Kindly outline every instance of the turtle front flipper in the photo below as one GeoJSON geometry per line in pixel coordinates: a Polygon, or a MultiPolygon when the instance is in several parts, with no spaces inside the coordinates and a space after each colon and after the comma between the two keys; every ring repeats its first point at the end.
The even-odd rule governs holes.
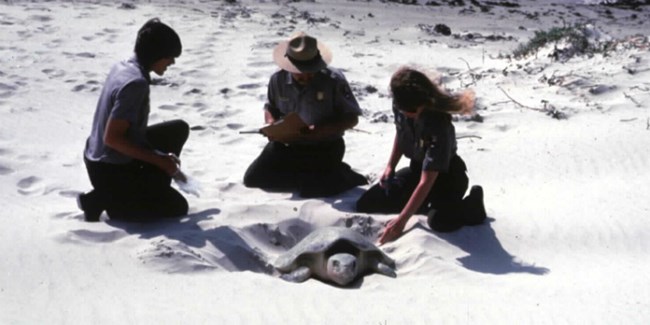
{"type": "Polygon", "coordinates": [[[311,271],[308,267],[304,266],[303,266],[296,269],[290,273],[287,273],[280,276],[283,279],[287,281],[294,282],[298,283],[306,281],[311,275],[311,271]]]}
{"type": "Polygon", "coordinates": [[[384,275],[395,278],[396,276],[395,269],[381,262],[377,262],[377,264],[375,266],[375,271],[384,275]]]}

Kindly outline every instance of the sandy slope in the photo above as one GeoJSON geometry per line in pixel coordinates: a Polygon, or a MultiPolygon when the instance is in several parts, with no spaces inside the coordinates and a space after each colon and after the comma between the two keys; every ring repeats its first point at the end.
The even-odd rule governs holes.
{"type": "Polygon", "coordinates": [[[649,10],[634,11],[583,5],[554,5],[539,1],[519,1],[524,7],[493,6],[487,13],[474,6],[410,6],[376,1],[252,2],[157,1],[136,3],[135,9],[122,9],[120,3],[11,1],[0,3],[0,177],[2,262],[0,266],[0,324],[59,323],[338,323],[363,324],[432,323],[643,323],[650,319],[648,280],[650,235],[648,194],[649,52],[644,37],[623,41],[605,56],[580,57],[561,63],[547,58],[548,48],[536,56],[514,61],[505,57],[538,30],[575,22],[591,23],[606,36],[620,40],[642,32],[647,37],[649,10]],[[472,87],[479,97],[478,111],[484,122],[462,119],[455,124],[459,138],[459,154],[468,162],[471,183],[484,185],[490,223],[449,234],[431,233],[423,217],[412,220],[404,237],[382,248],[398,262],[398,278],[369,275],[350,289],[340,289],[314,280],[298,285],[277,280],[269,263],[314,228],[330,225],[348,226],[374,238],[390,215],[360,215],[351,209],[362,188],[325,200],[302,200],[289,193],[269,193],[242,186],[242,173],[266,142],[265,138],[237,133],[260,126],[267,79],[275,69],[270,56],[273,45],[297,30],[305,30],[325,40],[334,51],[334,66],[344,69],[365,112],[357,131],[348,132],[346,162],[374,181],[385,165],[393,135],[386,81],[397,66],[416,63],[439,71],[450,88],[472,87]],[[183,38],[184,54],[152,88],[152,122],[182,117],[194,128],[182,157],[186,171],[203,184],[200,198],[189,196],[192,214],[181,220],[149,225],[112,222],[85,224],[73,201],[76,194],[89,189],[81,154],[100,87],[111,64],[129,55],[137,28],[148,18],[157,16],[175,28],[183,38]],[[558,120],[534,110],[544,108],[544,100],[569,118],[558,120]],[[427,32],[437,23],[449,25],[453,35],[448,37],[427,32]]]}

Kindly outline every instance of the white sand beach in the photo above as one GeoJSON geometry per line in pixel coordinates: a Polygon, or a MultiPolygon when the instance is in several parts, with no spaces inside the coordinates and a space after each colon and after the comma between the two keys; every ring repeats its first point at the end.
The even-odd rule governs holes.
{"type": "Polygon", "coordinates": [[[650,322],[650,148],[650,6],[604,6],[591,1],[512,0],[508,1],[421,1],[412,5],[380,0],[82,1],[9,1],[0,2],[0,315],[0,324],[641,324],[650,322]],[[397,262],[397,278],[370,273],[346,289],[313,279],[297,284],[279,279],[272,262],[314,229],[327,226],[351,227],[374,241],[391,215],[356,213],[353,206],[367,185],[327,199],[302,199],[295,194],[247,188],[241,183],[244,172],[268,140],[262,136],[238,133],[262,127],[267,80],[277,68],[272,59],[273,46],[299,30],[323,40],[334,51],[332,66],[343,70],[364,112],[357,127],[345,134],[347,163],[374,183],[387,163],[395,130],[387,81],[402,64],[437,71],[450,91],[472,88],[477,95],[476,117],[457,117],[458,152],[468,164],[470,183],[483,185],[489,222],[450,233],[431,232],[424,216],[413,217],[402,237],[380,248],[397,262]],[[178,220],[144,224],[112,221],[104,214],[100,223],[85,223],[74,198],[91,188],[83,161],[83,149],[102,84],[112,64],[130,57],[138,28],[149,18],[158,17],[177,31],[183,41],[183,53],[161,78],[152,74],[150,124],[182,117],[193,129],[181,157],[184,171],[200,184],[200,197],[187,195],[191,214],[178,220]],[[591,44],[605,50],[570,56],[563,43],[544,46],[537,53],[515,59],[513,52],[540,32],[579,24],[587,29],[591,44]],[[438,23],[450,27],[450,36],[434,31],[438,23]]]}

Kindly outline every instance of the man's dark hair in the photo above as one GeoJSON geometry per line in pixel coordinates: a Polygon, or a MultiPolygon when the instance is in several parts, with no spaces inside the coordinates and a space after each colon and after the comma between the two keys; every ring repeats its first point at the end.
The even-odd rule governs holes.
{"type": "Polygon", "coordinates": [[[144,68],[149,69],[154,62],[164,58],[175,58],[181,55],[182,47],[180,39],[177,33],[170,27],[163,23],[157,18],[153,18],[146,22],[140,29],[138,33],[134,50],[138,60],[144,68]]]}

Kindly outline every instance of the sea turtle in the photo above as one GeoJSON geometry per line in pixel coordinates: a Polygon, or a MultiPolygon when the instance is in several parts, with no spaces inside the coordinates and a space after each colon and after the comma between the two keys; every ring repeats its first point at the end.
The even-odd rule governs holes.
{"type": "Polygon", "coordinates": [[[395,278],[395,262],[369,240],[357,232],[348,228],[338,227],[326,227],[315,230],[284,254],[279,257],[274,264],[277,270],[282,273],[281,277],[286,280],[294,282],[302,282],[313,276],[324,281],[333,282],[342,286],[346,286],[358,277],[371,272],[376,272],[395,278]]]}

